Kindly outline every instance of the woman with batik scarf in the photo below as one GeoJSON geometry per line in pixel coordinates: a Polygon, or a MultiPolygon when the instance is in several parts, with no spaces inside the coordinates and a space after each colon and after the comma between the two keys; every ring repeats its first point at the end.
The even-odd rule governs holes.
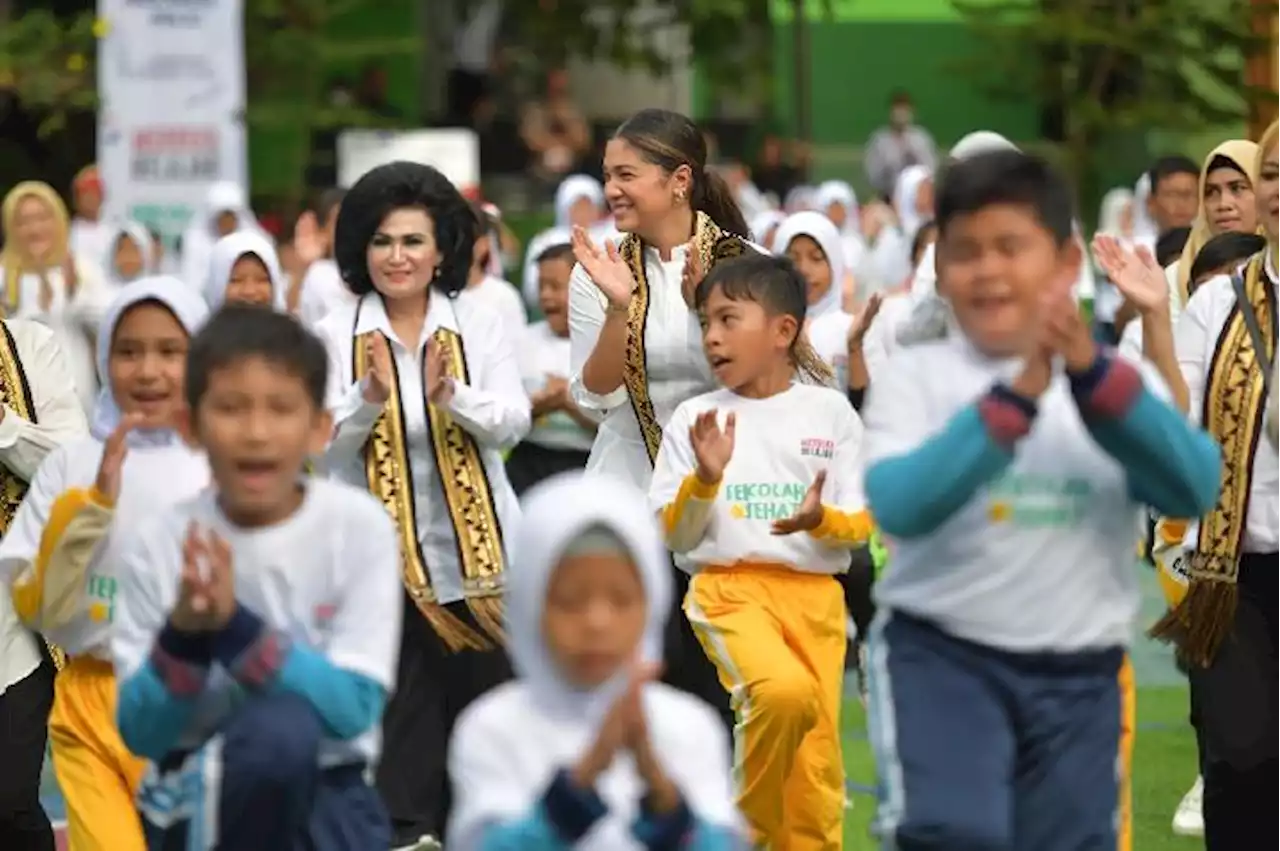
{"type": "Polygon", "coordinates": [[[329,397],[337,428],[324,460],[336,478],[368,490],[384,504],[396,523],[403,560],[405,614],[395,692],[383,717],[384,748],[376,779],[392,820],[395,847],[430,848],[442,837],[450,804],[445,764],[447,741],[458,716],[474,698],[510,677],[501,608],[511,533],[520,511],[504,469],[503,452],[516,444],[530,428],[530,405],[501,317],[479,301],[455,298],[465,285],[477,236],[477,222],[468,203],[445,177],[429,166],[397,161],[366,172],[345,197],[335,229],[335,261],[356,302],[334,308],[315,328],[329,352],[329,397]]]}

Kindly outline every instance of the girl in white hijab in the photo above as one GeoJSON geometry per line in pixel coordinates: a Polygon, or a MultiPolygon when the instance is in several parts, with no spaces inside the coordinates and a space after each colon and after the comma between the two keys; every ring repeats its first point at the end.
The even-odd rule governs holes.
{"type": "Polygon", "coordinates": [[[113,287],[118,287],[152,274],[155,270],[155,252],[150,233],[144,225],[131,219],[118,224],[109,231],[100,265],[104,271],[107,282],[113,287]]]}
{"type": "Polygon", "coordinates": [[[613,234],[611,228],[604,224],[606,211],[604,192],[600,182],[588,175],[576,174],[565,178],[558,186],[554,202],[555,224],[533,237],[528,244],[523,267],[522,288],[527,304],[538,305],[538,282],[537,259],[543,251],[554,245],[570,243],[572,227],[578,226],[588,229],[597,244],[613,234]]]}
{"type": "Polygon", "coordinates": [[[261,228],[250,209],[244,189],[238,184],[231,182],[217,182],[209,187],[203,208],[197,210],[181,238],[181,278],[194,287],[200,287],[205,278],[213,245],[223,237],[236,232],[249,230],[261,232],[261,228]]]}
{"type": "MultiPolygon", "coordinates": [[[[834,225],[839,235],[845,268],[851,272],[861,269],[866,260],[867,246],[861,232],[861,213],[855,192],[847,182],[831,179],[819,185],[813,193],[811,209],[826,216],[834,225]]],[[[779,245],[780,249],[785,250],[784,246],[779,245]]]]}
{"type": "Polygon", "coordinates": [[[220,239],[212,248],[204,291],[205,300],[211,310],[217,310],[225,303],[248,303],[269,306],[284,311],[287,292],[287,281],[281,270],[277,253],[271,241],[263,234],[255,229],[235,232],[220,239]]]}
{"type": "Polygon", "coordinates": [[[189,286],[173,277],[142,278],[122,288],[108,308],[97,335],[97,363],[103,386],[94,412],[90,436],[61,445],[44,460],[0,547],[0,579],[13,582],[14,607],[22,621],[66,651],[70,661],[55,680],[55,697],[49,721],[54,770],[67,804],[69,838],[74,848],[97,851],[146,847],[134,801],[147,765],[126,749],[115,722],[116,689],[109,644],[117,587],[113,571],[122,537],[160,507],[188,498],[207,485],[209,474],[203,454],[188,448],[174,427],[183,408],[187,342],[207,315],[205,304],[189,286]]]}
{"type": "Polygon", "coordinates": [[[662,638],[672,592],[669,561],[644,495],[614,478],[569,473],[546,480],[528,492],[514,548],[522,562],[507,575],[506,616],[510,650],[518,679],[490,692],[466,709],[451,740],[448,764],[455,799],[445,845],[452,851],[532,851],[571,847],[578,851],[622,851],[661,848],[704,849],[738,847],[744,835],[733,800],[729,751],[723,726],[710,706],[653,680],[662,654],[662,638]]]}
{"type": "Polygon", "coordinates": [[[766,210],[755,215],[749,221],[750,239],[768,251],[772,252],[774,240],[778,229],[787,216],[783,212],[776,210],[766,210]]]}

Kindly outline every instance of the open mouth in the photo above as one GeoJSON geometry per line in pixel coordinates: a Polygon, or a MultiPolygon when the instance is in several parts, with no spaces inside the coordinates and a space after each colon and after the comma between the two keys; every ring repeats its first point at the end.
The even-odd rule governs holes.
{"type": "Polygon", "coordinates": [[[718,372],[729,366],[733,363],[732,359],[721,355],[708,355],[708,361],[713,371],[718,372]]]}
{"type": "Polygon", "coordinates": [[[235,470],[242,481],[252,489],[256,490],[261,489],[276,478],[280,469],[280,464],[274,460],[252,459],[235,462],[235,470]]]}

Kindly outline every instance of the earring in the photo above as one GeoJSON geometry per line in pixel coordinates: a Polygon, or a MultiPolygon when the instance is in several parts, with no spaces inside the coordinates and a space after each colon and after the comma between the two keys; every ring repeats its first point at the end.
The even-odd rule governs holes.
{"type": "Polygon", "coordinates": [[[675,201],[678,203],[684,203],[686,199],[685,194],[683,190],[677,190],[675,194],[675,201]]]}

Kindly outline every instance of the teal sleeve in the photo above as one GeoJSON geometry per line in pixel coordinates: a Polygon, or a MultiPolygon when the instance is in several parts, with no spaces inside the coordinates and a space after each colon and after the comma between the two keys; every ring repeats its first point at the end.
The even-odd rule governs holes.
{"type": "Polygon", "coordinates": [[[877,526],[893,538],[907,539],[927,535],[947,521],[983,486],[998,476],[1011,464],[1015,442],[1029,431],[1036,411],[1035,405],[999,384],[978,401],[955,414],[940,432],[908,452],[873,463],[866,472],[865,487],[868,502],[877,526]]]}
{"type": "Polygon", "coordinates": [[[570,851],[572,846],[564,842],[545,814],[540,805],[524,818],[493,826],[486,830],[480,842],[478,851],[570,851]]]}
{"type": "Polygon", "coordinates": [[[133,675],[119,685],[116,721],[123,741],[132,753],[153,761],[159,761],[172,751],[191,719],[196,699],[177,696],[169,690],[149,660],[133,675]]]}

